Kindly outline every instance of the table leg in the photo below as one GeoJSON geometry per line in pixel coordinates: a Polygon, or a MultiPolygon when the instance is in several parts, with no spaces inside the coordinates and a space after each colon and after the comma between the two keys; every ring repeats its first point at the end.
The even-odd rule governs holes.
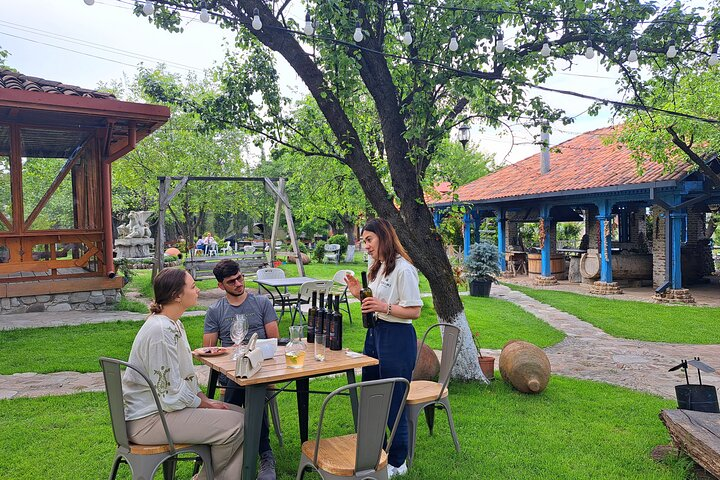
{"type": "Polygon", "coordinates": [[[244,428],[245,432],[243,467],[243,473],[242,478],[247,479],[255,479],[256,475],[256,464],[259,448],[260,433],[263,415],[265,407],[266,385],[263,384],[259,385],[253,385],[245,387],[245,424],[244,428]]]}
{"type": "Polygon", "coordinates": [[[309,420],[308,421],[309,399],[309,378],[301,378],[296,380],[298,414],[300,435],[301,443],[308,440],[309,420]]]}
{"type": "MultiPolygon", "coordinates": [[[[350,396],[351,406],[353,414],[355,429],[357,432],[357,425],[359,404],[357,394],[357,389],[354,388],[350,390],[350,396]]],[[[354,369],[350,369],[346,373],[348,384],[352,384],[356,382],[355,372],[354,369]]]]}
{"type": "Polygon", "coordinates": [[[219,375],[219,372],[211,368],[209,375],[207,389],[207,394],[208,398],[213,399],[215,394],[218,379],[219,375]]]}

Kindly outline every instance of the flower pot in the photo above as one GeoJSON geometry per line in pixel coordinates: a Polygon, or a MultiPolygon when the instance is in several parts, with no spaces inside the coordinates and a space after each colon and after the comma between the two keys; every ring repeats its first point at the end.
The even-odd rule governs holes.
{"type": "Polygon", "coordinates": [[[473,280],[469,282],[469,290],[470,296],[481,297],[489,297],[492,283],[491,278],[486,280],[473,280]]]}
{"type": "Polygon", "coordinates": [[[485,376],[489,380],[494,380],[494,371],[495,357],[487,356],[477,356],[480,364],[481,370],[485,376]]]}

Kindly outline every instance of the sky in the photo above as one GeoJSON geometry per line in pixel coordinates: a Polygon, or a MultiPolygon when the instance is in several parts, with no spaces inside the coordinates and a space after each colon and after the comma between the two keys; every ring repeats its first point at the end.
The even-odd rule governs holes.
{"type": "MultiPolygon", "coordinates": [[[[0,48],[10,51],[7,64],[24,74],[88,88],[126,77],[132,78],[141,62],[148,67],[164,62],[169,71],[183,75],[193,72],[198,74],[222,60],[228,41],[227,32],[212,23],[202,24],[197,16],[186,14],[183,34],[175,34],[157,29],[146,20],[132,15],[132,0],[96,0],[94,6],[87,6],[83,0],[0,0],[0,48]]],[[[605,71],[600,65],[597,57],[591,60],[580,57],[572,71],[558,74],[547,84],[553,88],[570,90],[609,99],[619,99],[615,84],[616,76],[605,71]]],[[[497,162],[510,163],[539,152],[532,136],[540,133],[515,126],[515,147],[506,131],[480,130],[473,128],[470,144],[475,149],[494,154],[497,162]]],[[[536,91],[553,107],[562,108],[571,116],[577,116],[575,123],[567,126],[554,125],[550,143],[555,145],[584,132],[603,127],[611,123],[610,113],[606,108],[598,118],[583,114],[591,103],[574,97],[536,91]]],[[[292,96],[304,91],[301,80],[281,58],[278,66],[285,95],[292,96]]]]}

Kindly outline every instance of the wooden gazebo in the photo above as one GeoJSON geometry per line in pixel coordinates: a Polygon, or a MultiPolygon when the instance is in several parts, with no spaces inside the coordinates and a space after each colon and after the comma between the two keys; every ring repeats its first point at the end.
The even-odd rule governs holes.
{"type": "MultiPolygon", "coordinates": [[[[26,76],[7,70],[0,70],[0,304],[2,313],[36,310],[68,309],[67,293],[88,292],[98,297],[103,293],[109,298],[124,284],[114,273],[111,205],[111,163],[135,148],[136,143],[164,124],[170,116],[168,107],[119,101],[109,94],[26,76]]],[[[70,308],[95,308],[103,306],[96,297],[89,307],[70,304],[70,308]]],[[[75,295],[80,300],[90,295],[75,295]]]]}

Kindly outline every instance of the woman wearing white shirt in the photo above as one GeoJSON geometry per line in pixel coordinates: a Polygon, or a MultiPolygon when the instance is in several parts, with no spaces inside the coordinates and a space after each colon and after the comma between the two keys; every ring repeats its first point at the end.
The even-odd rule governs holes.
{"type": "MultiPolygon", "coordinates": [[[[372,380],[382,378],[403,377],[410,381],[417,353],[417,340],[412,321],[420,316],[423,303],[420,297],[418,274],[401,244],[393,227],[387,220],[377,218],[369,221],[364,228],[361,237],[372,260],[368,275],[373,296],[363,299],[361,309],[363,313],[375,313],[377,320],[376,325],[368,329],[363,353],[379,360],[379,366],[363,368],[363,380],[372,380]]],[[[408,431],[406,415],[403,411],[389,454],[389,473],[390,477],[407,472],[406,460],[408,444],[408,431]]],[[[387,424],[391,428],[395,421],[402,398],[402,392],[395,391],[387,424]]],[[[361,285],[355,277],[347,275],[346,280],[349,290],[356,298],[360,297],[361,285]]]]}
{"type": "MultiPolygon", "coordinates": [[[[208,398],[198,386],[187,336],[180,318],[187,308],[196,304],[199,292],[190,274],[182,270],[167,268],[159,273],[153,282],[155,299],[150,307],[151,313],[139,331],[133,343],[128,362],[142,369],[151,380],[158,394],[174,442],[211,445],[212,462],[215,478],[219,480],[240,479],[243,457],[244,421],[243,410],[238,407],[208,398]]],[[[127,369],[123,377],[125,411],[129,440],[134,443],[149,445],[166,443],[165,433],[150,389],[142,377],[131,369],[127,369]]],[[[196,478],[205,479],[204,468],[196,478]]]]}

